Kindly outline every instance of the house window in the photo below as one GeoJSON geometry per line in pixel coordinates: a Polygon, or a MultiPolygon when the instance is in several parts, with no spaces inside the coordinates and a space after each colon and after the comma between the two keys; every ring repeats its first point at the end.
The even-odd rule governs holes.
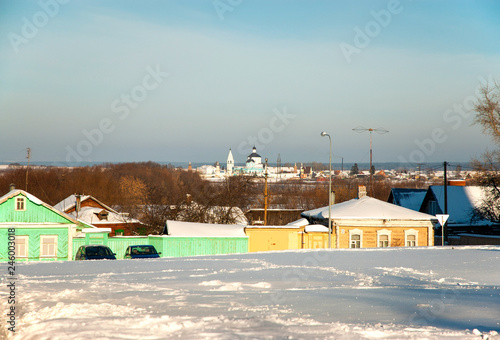
{"type": "Polygon", "coordinates": [[[43,235],[41,236],[40,237],[40,257],[57,257],[57,238],[59,238],[55,235],[43,235]]]}
{"type": "Polygon", "coordinates": [[[388,247],[389,245],[389,239],[388,235],[380,235],[379,237],[378,246],[381,247],[388,247]]]}
{"type": "Polygon", "coordinates": [[[350,240],[350,248],[360,248],[361,244],[361,235],[357,234],[352,234],[350,240]]]}
{"type": "Polygon", "coordinates": [[[15,210],[18,211],[25,211],[26,209],[26,204],[25,197],[21,197],[16,197],[15,206],[15,210]]]}
{"type": "Polygon", "coordinates": [[[418,231],[413,229],[409,229],[411,230],[405,230],[405,246],[410,247],[419,245],[418,244],[418,231]]]}
{"type": "Polygon", "coordinates": [[[15,249],[16,257],[19,258],[27,258],[28,256],[28,236],[17,236],[16,234],[15,241],[15,249]]]}
{"type": "Polygon", "coordinates": [[[380,247],[390,247],[391,245],[391,231],[387,230],[378,230],[377,233],[377,246],[380,247]]]}
{"type": "Polygon", "coordinates": [[[412,246],[416,246],[416,239],[415,235],[408,235],[407,238],[406,242],[406,246],[410,247],[412,246]]]}
{"type": "Polygon", "coordinates": [[[360,248],[364,245],[363,244],[362,230],[358,229],[351,229],[353,230],[349,230],[349,247],[352,248],[360,248]]]}

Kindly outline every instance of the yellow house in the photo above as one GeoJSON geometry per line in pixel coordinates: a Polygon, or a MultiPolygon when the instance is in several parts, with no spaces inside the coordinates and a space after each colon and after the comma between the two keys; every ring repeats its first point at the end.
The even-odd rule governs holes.
{"type": "MultiPolygon", "coordinates": [[[[332,247],[339,248],[361,248],[384,247],[413,246],[434,246],[434,227],[438,220],[435,216],[415,211],[366,196],[331,206],[332,233],[336,234],[335,243],[332,239],[332,247]]],[[[327,224],[328,218],[328,206],[302,213],[310,222],[327,224]]]]}
{"type": "Polygon", "coordinates": [[[301,249],[305,249],[326,248],[328,244],[328,228],[321,225],[310,225],[306,219],[301,219],[287,225],[281,226],[270,226],[254,225],[245,227],[245,232],[249,239],[249,252],[270,251],[278,250],[301,249]]]}

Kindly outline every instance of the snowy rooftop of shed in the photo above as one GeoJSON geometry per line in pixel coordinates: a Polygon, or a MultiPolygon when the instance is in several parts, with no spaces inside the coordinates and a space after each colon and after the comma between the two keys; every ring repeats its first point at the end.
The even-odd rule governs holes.
{"type": "Polygon", "coordinates": [[[169,236],[186,237],[247,237],[244,231],[245,225],[229,225],[217,224],[199,223],[175,221],[168,220],[166,224],[169,236]]]}

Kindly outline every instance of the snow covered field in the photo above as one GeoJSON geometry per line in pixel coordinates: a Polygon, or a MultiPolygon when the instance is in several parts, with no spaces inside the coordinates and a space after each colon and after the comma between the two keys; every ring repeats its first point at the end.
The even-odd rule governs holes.
{"type": "MultiPolygon", "coordinates": [[[[191,339],[300,338],[340,338],[344,339],[377,338],[475,339],[486,338],[500,339],[500,246],[475,247],[396,248],[348,250],[288,251],[234,255],[160,259],[17,264],[16,301],[17,324],[15,335],[9,332],[4,321],[0,335],[12,339],[161,339],[176,337],[191,339]]],[[[7,275],[2,275],[2,316],[7,310],[7,275]]]]}

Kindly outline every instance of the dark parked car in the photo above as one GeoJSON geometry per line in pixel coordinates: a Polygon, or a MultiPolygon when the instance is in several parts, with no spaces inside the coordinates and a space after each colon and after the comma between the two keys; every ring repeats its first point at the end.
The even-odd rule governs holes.
{"type": "Polygon", "coordinates": [[[80,246],[75,256],[75,260],[96,260],[105,259],[116,260],[115,255],[109,247],[102,245],[83,245],[85,246],[80,246]]]}
{"type": "Polygon", "coordinates": [[[150,245],[134,245],[128,247],[124,256],[125,259],[151,258],[159,258],[161,253],[157,252],[154,246],[150,245]]]}

